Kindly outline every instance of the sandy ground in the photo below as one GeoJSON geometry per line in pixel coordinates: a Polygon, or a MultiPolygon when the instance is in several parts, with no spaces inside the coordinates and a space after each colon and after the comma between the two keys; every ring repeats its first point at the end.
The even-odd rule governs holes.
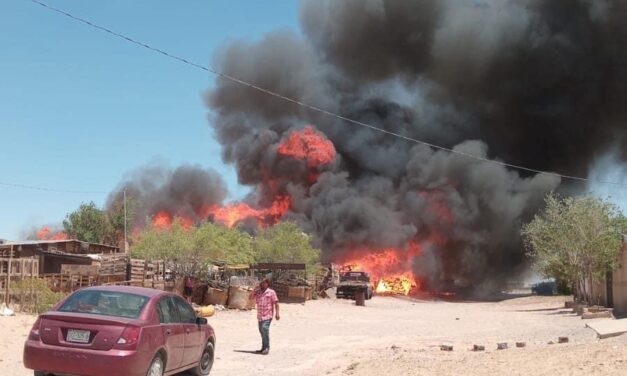
{"type": "MultiPolygon", "coordinates": [[[[506,373],[510,375],[627,375],[627,335],[598,341],[594,332],[584,327],[586,321],[563,310],[564,297],[527,297],[492,303],[428,301],[389,297],[375,297],[364,307],[357,307],[348,300],[321,300],[298,304],[282,305],[282,319],[271,326],[271,353],[267,356],[244,353],[260,347],[254,312],[221,311],[209,320],[217,332],[217,348],[216,361],[212,375],[218,376],[233,375],[243,376],[264,374],[273,375],[489,375],[506,373]],[[569,336],[569,344],[548,344],[561,336],[569,336]],[[474,344],[485,345],[486,352],[468,351],[474,344]],[[508,350],[496,351],[497,342],[509,342],[508,350]],[[447,352],[439,350],[442,344],[452,345],[455,351],[447,352]],[[526,341],[526,348],[513,348],[516,341],[526,341]]],[[[34,317],[22,316],[0,318],[0,367],[3,375],[33,375],[21,365],[22,345],[34,317]]]]}

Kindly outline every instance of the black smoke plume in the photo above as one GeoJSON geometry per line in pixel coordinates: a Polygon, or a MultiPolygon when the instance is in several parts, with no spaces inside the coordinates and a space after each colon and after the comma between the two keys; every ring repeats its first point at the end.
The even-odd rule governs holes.
{"type": "Polygon", "coordinates": [[[130,204],[133,217],[132,227],[143,226],[145,222],[161,211],[165,211],[171,215],[188,218],[199,222],[207,220],[203,208],[222,204],[227,195],[227,186],[219,174],[213,170],[194,165],[183,165],[174,169],[155,164],[135,170],[119,183],[118,187],[110,194],[107,200],[106,209],[110,211],[120,207],[123,201],[124,190],[126,189],[127,200],[130,204]]]}
{"type": "MultiPolygon", "coordinates": [[[[302,35],[284,31],[272,32],[256,42],[239,41],[225,45],[215,56],[215,63],[223,72],[301,101],[404,135],[480,156],[571,175],[586,176],[595,159],[611,148],[623,151],[617,158],[623,162],[626,156],[627,42],[627,2],[606,0],[342,0],[304,0],[300,12],[302,35]]],[[[427,258],[415,260],[417,274],[429,281],[453,280],[476,285],[487,280],[508,276],[525,262],[518,229],[541,205],[544,194],[560,186],[559,178],[520,172],[419,145],[317,113],[221,78],[206,97],[216,135],[223,146],[223,160],[236,166],[240,183],[265,188],[269,176],[282,178],[280,189],[291,193],[293,202],[289,216],[314,235],[327,260],[341,260],[349,250],[404,247],[412,238],[422,242],[427,258]],[[325,169],[313,185],[278,162],[277,145],[289,132],[311,123],[333,142],[338,153],[336,164],[325,169]]],[[[580,186],[565,187],[576,191],[580,186]]]]}

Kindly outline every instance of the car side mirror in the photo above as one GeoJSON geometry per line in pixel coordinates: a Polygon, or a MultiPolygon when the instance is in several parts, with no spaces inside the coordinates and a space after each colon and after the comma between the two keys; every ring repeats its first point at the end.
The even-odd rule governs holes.
{"type": "Polygon", "coordinates": [[[199,325],[207,325],[208,322],[206,318],[202,317],[197,317],[196,320],[196,324],[199,325]]]}

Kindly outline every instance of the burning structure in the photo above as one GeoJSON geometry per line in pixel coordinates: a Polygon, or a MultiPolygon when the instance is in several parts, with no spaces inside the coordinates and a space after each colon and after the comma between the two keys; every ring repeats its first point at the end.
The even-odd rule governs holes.
{"type": "MultiPolygon", "coordinates": [[[[576,191],[586,188],[576,184],[562,184],[558,176],[510,169],[501,164],[480,161],[488,158],[569,175],[586,176],[595,160],[608,150],[626,150],[627,128],[623,126],[627,52],[626,2],[606,0],[443,1],[439,0],[394,1],[390,0],[304,0],[300,12],[302,36],[291,32],[272,32],[256,42],[237,41],[225,45],[214,58],[218,68],[225,73],[289,97],[402,136],[396,137],[297,105],[221,77],[205,97],[217,139],[223,145],[222,160],[235,165],[240,183],[253,189],[246,201],[225,206],[226,188],[221,178],[211,171],[186,165],[174,171],[147,169],[123,183],[132,197],[141,197],[140,212],[166,229],[177,216],[188,224],[208,219],[230,226],[260,227],[282,220],[294,220],[316,239],[325,260],[364,269],[375,278],[379,290],[441,287],[447,283],[478,286],[510,276],[526,264],[519,236],[520,225],[535,213],[547,192],[557,189],[576,191]],[[453,149],[454,153],[411,142],[402,137],[421,140],[453,149]]],[[[110,206],[120,201],[120,191],[111,195],[110,206]]]]}

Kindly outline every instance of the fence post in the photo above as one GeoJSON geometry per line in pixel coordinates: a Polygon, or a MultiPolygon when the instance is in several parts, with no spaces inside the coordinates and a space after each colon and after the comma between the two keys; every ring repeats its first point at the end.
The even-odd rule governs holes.
{"type": "Polygon", "coordinates": [[[6,289],[5,302],[6,306],[9,306],[10,302],[10,295],[11,269],[13,254],[13,245],[11,245],[9,256],[9,259],[7,273],[7,278],[6,289]]]}

